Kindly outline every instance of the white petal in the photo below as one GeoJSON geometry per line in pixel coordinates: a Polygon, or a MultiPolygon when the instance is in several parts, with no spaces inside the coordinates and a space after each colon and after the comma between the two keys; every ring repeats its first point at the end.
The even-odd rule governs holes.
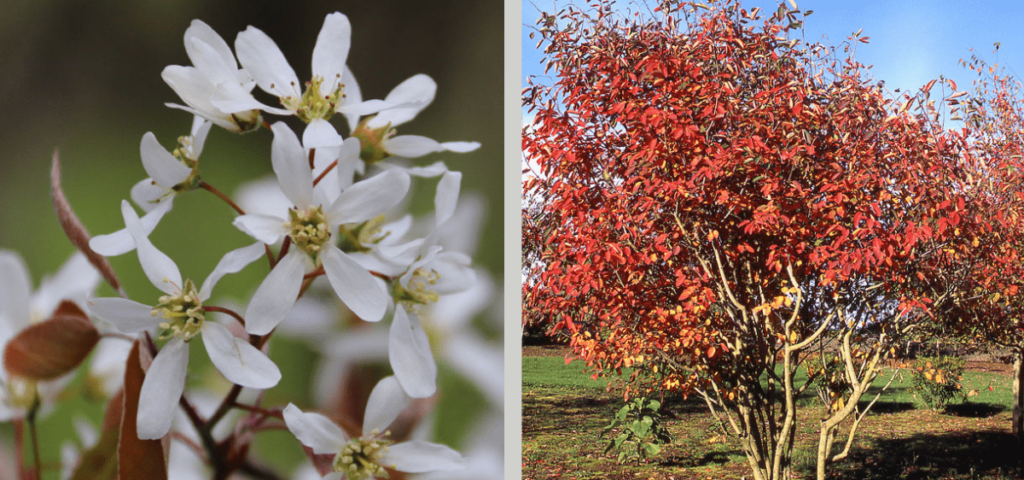
{"type": "Polygon", "coordinates": [[[288,216],[287,212],[291,208],[292,204],[281,190],[275,177],[270,176],[262,179],[247,182],[237,189],[235,193],[236,202],[249,214],[261,214],[283,218],[288,216]]]}
{"type": "Polygon", "coordinates": [[[186,40],[186,48],[189,52],[189,56],[192,61],[194,66],[200,70],[207,78],[210,82],[216,86],[228,82],[237,83],[237,65],[233,57],[228,61],[221,57],[215,48],[201,39],[197,38],[191,38],[186,40]]]}
{"type": "MultiPolygon", "coordinates": [[[[405,168],[404,170],[410,175],[419,177],[430,178],[438,176],[448,171],[447,165],[443,162],[439,161],[427,166],[405,168]]],[[[401,167],[392,167],[396,169],[401,167]]],[[[389,166],[393,164],[385,164],[389,166]]]]}
{"type": "Polygon", "coordinates": [[[403,306],[399,305],[396,309],[389,336],[389,358],[393,371],[407,394],[414,398],[424,398],[433,395],[436,390],[436,383],[437,367],[430,350],[429,340],[418,319],[407,314],[403,306]]]}
{"type": "Polygon", "coordinates": [[[375,431],[382,434],[386,429],[410,403],[412,399],[403,390],[397,379],[392,375],[379,381],[372,391],[367,401],[363,424],[363,436],[369,436],[375,431]]]}
{"type": "Polygon", "coordinates": [[[313,202],[312,194],[313,190],[310,165],[304,149],[294,132],[283,122],[277,122],[271,126],[274,133],[272,145],[272,162],[273,168],[283,192],[293,203],[297,208],[305,208],[313,202]]]}
{"type": "Polygon", "coordinates": [[[326,95],[334,91],[334,88],[341,80],[351,43],[351,26],[347,17],[341,13],[335,12],[328,15],[318,36],[312,55],[312,74],[325,79],[322,92],[326,95]]]}
{"type": "Polygon", "coordinates": [[[448,142],[440,143],[444,150],[458,153],[465,153],[477,150],[481,146],[479,142],[466,142],[463,141],[459,142],[448,142]]]}
{"type": "Polygon", "coordinates": [[[229,46],[223,38],[218,34],[208,25],[200,20],[193,20],[184,35],[186,51],[195,66],[196,64],[190,44],[192,39],[198,39],[210,46],[219,57],[221,62],[227,65],[237,67],[237,63],[229,46]]]}
{"type": "Polygon", "coordinates": [[[438,281],[432,286],[432,290],[440,295],[444,296],[467,290],[477,283],[476,274],[471,265],[471,259],[466,255],[460,252],[443,251],[436,256],[429,266],[430,269],[436,271],[439,277],[438,281]]]}
{"type": "Polygon", "coordinates": [[[84,303],[87,297],[91,296],[101,280],[99,272],[93,267],[84,254],[76,251],[60,268],[53,276],[43,278],[38,288],[31,298],[32,310],[39,315],[49,316],[64,299],[84,303]]]}
{"type": "Polygon", "coordinates": [[[231,382],[244,387],[259,389],[265,389],[277,385],[281,378],[280,370],[266,355],[247,342],[232,335],[224,326],[212,321],[205,321],[202,330],[202,334],[204,345],[212,362],[223,375],[231,382]]]}
{"type": "Polygon", "coordinates": [[[95,298],[89,301],[89,310],[91,314],[111,324],[120,331],[124,333],[138,333],[156,326],[162,321],[152,315],[152,307],[125,298],[95,298]]]}
{"type": "Polygon", "coordinates": [[[336,168],[337,185],[340,191],[347,189],[353,184],[354,174],[359,163],[360,141],[356,137],[351,137],[345,140],[338,154],[338,164],[336,168]]]}
{"type": "Polygon", "coordinates": [[[230,115],[222,112],[218,109],[213,109],[216,111],[205,111],[188,106],[181,105],[167,102],[165,106],[172,108],[181,110],[197,116],[200,116],[210,121],[214,124],[229,131],[236,132],[241,132],[241,130],[230,115]]]}
{"type": "Polygon", "coordinates": [[[242,66],[249,72],[262,90],[282,97],[291,95],[297,98],[301,95],[297,76],[274,41],[263,32],[255,27],[249,26],[246,30],[238,34],[235,44],[237,57],[242,66]]]}
{"type": "Polygon", "coordinates": [[[270,114],[286,116],[294,114],[291,110],[283,109],[269,106],[255,99],[251,94],[240,89],[233,88],[228,84],[224,84],[214,89],[209,99],[209,103],[218,110],[228,113],[243,112],[253,110],[261,110],[270,114]]]}
{"type": "Polygon", "coordinates": [[[172,294],[183,285],[180,273],[176,265],[167,255],[160,251],[150,242],[136,213],[127,201],[122,200],[122,213],[127,229],[134,239],[139,260],[144,271],[152,284],[165,293],[172,294]]]}
{"type": "Polygon", "coordinates": [[[226,254],[219,262],[215,268],[204,281],[199,292],[199,300],[204,301],[210,297],[213,288],[220,279],[225,275],[239,272],[251,263],[255,261],[265,254],[265,249],[263,243],[258,242],[251,245],[234,250],[226,254]]]}
{"type": "Polygon", "coordinates": [[[504,357],[501,349],[491,345],[475,334],[469,331],[465,333],[458,333],[448,339],[440,352],[447,364],[478,387],[493,404],[501,406],[504,396],[504,380],[503,367],[504,357]]]}
{"type": "Polygon", "coordinates": [[[264,243],[272,245],[277,242],[280,238],[288,233],[286,225],[286,220],[272,215],[252,214],[237,216],[232,223],[243,232],[264,243]]]}
{"type": "Polygon", "coordinates": [[[303,412],[293,404],[289,403],[283,412],[283,417],[288,428],[302,444],[310,448],[317,454],[338,454],[349,440],[341,428],[328,418],[320,414],[303,412]]]}
{"type": "Polygon", "coordinates": [[[454,214],[458,200],[462,173],[449,171],[443,175],[437,187],[435,198],[436,221],[435,225],[439,226],[443,224],[454,214]]]}
{"type": "Polygon", "coordinates": [[[387,294],[377,283],[372,275],[349,256],[332,244],[327,244],[322,252],[322,262],[331,285],[342,301],[352,312],[365,321],[375,322],[382,319],[387,308],[389,298],[387,294]]]}
{"type": "Polygon", "coordinates": [[[213,123],[200,116],[195,116],[191,130],[192,141],[191,152],[193,159],[198,159],[200,156],[204,147],[206,139],[213,123]]]}
{"type": "Polygon", "coordinates": [[[132,188],[130,196],[135,203],[147,213],[155,209],[164,197],[175,194],[173,190],[163,187],[158,184],[151,178],[146,178],[136,183],[132,188]]]}
{"type": "Polygon", "coordinates": [[[308,261],[307,256],[296,248],[292,250],[281,259],[260,285],[250,301],[245,314],[246,330],[249,334],[258,335],[265,335],[274,329],[286,316],[295,302],[300,289],[306,265],[308,261]]]}
{"type": "Polygon", "coordinates": [[[360,114],[358,112],[348,113],[343,112],[345,106],[351,104],[357,104],[362,102],[362,95],[357,81],[350,69],[346,66],[343,74],[342,81],[345,86],[345,101],[336,109],[343,114],[349,127],[349,132],[353,131],[358,124],[360,114]]]}
{"type": "MultiPolygon", "coordinates": [[[[30,318],[30,301],[31,283],[28,271],[22,258],[15,252],[0,249],[0,322],[15,332],[19,331],[23,328],[28,326],[30,318]]],[[[8,339],[0,337],[0,342],[5,343],[8,339]]]]}
{"type": "Polygon", "coordinates": [[[342,138],[328,121],[321,119],[314,119],[306,127],[303,134],[303,145],[308,148],[336,147],[342,145],[343,141],[342,138]]]}
{"type": "Polygon", "coordinates": [[[140,152],[143,165],[148,175],[162,187],[171,188],[183,182],[188,178],[192,171],[161,146],[152,132],[147,132],[143,137],[140,144],[140,152]]]}
{"type": "Polygon", "coordinates": [[[173,65],[164,68],[161,75],[164,80],[187,105],[197,110],[212,120],[219,119],[220,124],[226,123],[231,124],[229,117],[226,113],[216,108],[209,101],[215,90],[214,86],[196,67],[186,67],[173,65]]]}
{"type": "MultiPolygon", "coordinates": [[[[89,246],[96,252],[104,256],[115,256],[123,254],[135,249],[135,242],[125,228],[107,235],[98,235],[90,239],[89,246]]],[[[144,215],[141,219],[143,231],[147,236],[153,231],[160,220],[173,206],[173,196],[157,204],[156,207],[144,215]]]]}
{"type": "Polygon", "coordinates": [[[166,435],[170,428],[178,403],[183,391],[189,355],[188,344],[180,339],[171,339],[161,350],[154,359],[145,377],[140,393],[137,420],[138,439],[158,439],[166,435]]]}
{"type": "Polygon", "coordinates": [[[382,111],[367,123],[370,128],[379,128],[389,124],[393,127],[403,124],[411,120],[432,102],[436,94],[436,82],[425,74],[417,74],[398,85],[385,97],[385,102],[403,106],[392,108],[382,111]]]}
{"type": "Polygon", "coordinates": [[[460,453],[446,446],[417,440],[413,440],[390,446],[389,452],[384,454],[381,462],[386,465],[394,465],[395,470],[410,473],[418,473],[442,470],[457,470],[463,468],[462,457],[460,453]]]}
{"type": "Polygon", "coordinates": [[[372,218],[387,211],[402,200],[409,188],[410,180],[408,175],[398,169],[389,169],[381,174],[359,182],[346,189],[328,209],[327,215],[332,225],[361,222],[372,218]]]}
{"type": "Polygon", "coordinates": [[[439,152],[444,150],[440,143],[432,139],[423,136],[413,135],[400,135],[386,139],[382,142],[382,146],[387,153],[396,156],[410,158],[417,158],[435,152],[439,152]]]}
{"type": "Polygon", "coordinates": [[[337,108],[336,111],[346,116],[346,118],[358,118],[359,116],[370,115],[396,106],[379,99],[367,100],[357,102],[348,100],[337,108]]]}

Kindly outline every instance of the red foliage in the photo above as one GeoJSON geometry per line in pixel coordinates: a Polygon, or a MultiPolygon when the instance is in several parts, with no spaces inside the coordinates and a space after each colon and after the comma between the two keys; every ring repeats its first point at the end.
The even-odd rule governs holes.
{"type": "Polygon", "coordinates": [[[536,117],[523,131],[523,151],[539,172],[523,186],[535,214],[523,240],[532,261],[524,265],[524,309],[546,313],[553,330],[569,332],[575,353],[601,372],[634,366],[633,385],[686,392],[744,369],[764,369],[781,343],[796,343],[822,322],[827,311],[866,312],[862,326],[924,313],[935,291],[922,287],[918,273],[942,277],[960,254],[953,242],[982,219],[965,217],[966,131],[944,131],[927,87],[917,97],[891,101],[852,58],[856,37],[837,49],[788,38],[801,19],[784,8],[766,19],[729,1],[711,6],[672,2],[660,18],[641,23],[621,21],[605,6],[593,14],[569,8],[538,22],[557,81],[548,87],[534,85],[524,91],[524,104],[536,117]]]}

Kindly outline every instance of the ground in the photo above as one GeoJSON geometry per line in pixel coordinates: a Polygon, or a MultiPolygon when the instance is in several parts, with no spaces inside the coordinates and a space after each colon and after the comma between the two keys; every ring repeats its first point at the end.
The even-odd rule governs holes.
{"type": "MultiPolygon", "coordinates": [[[[564,363],[566,350],[560,346],[524,346],[523,405],[523,479],[653,479],[660,480],[713,479],[749,479],[750,468],[734,439],[725,437],[699,399],[666,399],[663,409],[673,440],[649,465],[617,465],[613,457],[603,455],[604,440],[597,436],[623,403],[620,394],[604,389],[605,382],[591,380],[580,362],[564,363]]],[[[1016,442],[1010,433],[1009,366],[979,357],[969,361],[965,384],[982,392],[968,402],[951,407],[946,413],[919,409],[906,386],[910,380],[895,382],[862,424],[848,459],[835,466],[830,479],[1018,479],[1021,466],[1016,442]]],[[[817,420],[822,414],[811,399],[805,399],[800,410],[795,461],[799,478],[813,478],[814,453],[817,443],[817,420]]]]}

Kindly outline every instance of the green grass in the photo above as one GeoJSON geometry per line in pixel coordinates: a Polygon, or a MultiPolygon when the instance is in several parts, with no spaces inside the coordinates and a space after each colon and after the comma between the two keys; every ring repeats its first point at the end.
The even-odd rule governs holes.
{"type": "MultiPolygon", "coordinates": [[[[603,455],[604,440],[598,434],[624,402],[618,390],[606,391],[607,379],[593,380],[581,361],[566,363],[562,357],[523,357],[523,479],[650,479],[661,480],[750,478],[749,466],[735,438],[726,437],[699,398],[666,398],[663,412],[674,441],[647,465],[617,465],[613,455],[603,455]]],[[[978,394],[961,405],[953,405],[945,412],[932,412],[918,403],[910,390],[912,379],[910,370],[901,371],[861,424],[849,458],[834,466],[829,477],[853,480],[911,479],[998,480],[1018,478],[1021,468],[1016,442],[1009,432],[1011,396],[1009,375],[974,371],[964,372],[963,381],[966,390],[978,390],[978,394]]],[[[799,397],[798,423],[794,460],[799,478],[813,478],[814,456],[818,436],[817,425],[824,412],[812,392],[799,397]]],[[[889,379],[892,372],[888,369],[875,382],[863,400],[868,402],[889,379]]],[[[802,372],[797,378],[798,385],[805,381],[802,372]]],[[[848,421],[840,432],[845,436],[848,421]]]]}

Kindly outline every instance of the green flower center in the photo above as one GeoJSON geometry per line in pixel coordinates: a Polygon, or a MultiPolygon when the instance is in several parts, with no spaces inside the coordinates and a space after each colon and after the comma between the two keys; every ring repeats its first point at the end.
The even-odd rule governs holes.
{"type": "Polygon", "coordinates": [[[193,143],[194,139],[191,135],[179,137],[177,147],[170,153],[186,166],[192,170],[186,180],[172,187],[175,192],[180,192],[189,191],[198,188],[201,182],[199,174],[199,164],[198,157],[193,150],[193,143]]]}
{"type": "Polygon", "coordinates": [[[307,123],[315,119],[321,119],[328,120],[335,114],[337,107],[344,99],[344,85],[339,82],[332,92],[320,92],[324,79],[319,76],[314,76],[311,81],[307,82],[305,90],[299,99],[291,96],[281,97],[280,101],[284,107],[295,112],[296,116],[307,123]]]}
{"type": "MultiPolygon", "coordinates": [[[[390,441],[376,438],[379,432],[375,430],[369,438],[363,437],[353,439],[334,457],[333,468],[334,472],[343,472],[349,480],[367,480],[373,478],[388,478],[388,475],[381,463],[383,456],[389,449],[390,441]]],[[[389,432],[384,433],[386,437],[389,432]]]]}
{"type": "Polygon", "coordinates": [[[385,221],[385,215],[378,215],[377,217],[350,228],[343,226],[339,226],[339,248],[346,253],[365,252],[372,250],[368,245],[374,245],[379,243],[390,235],[390,231],[383,231],[382,227],[385,221]]]}
{"type": "Polygon", "coordinates": [[[396,282],[395,291],[395,296],[396,300],[402,302],[413,311],[418,311],[419,306],[437,302],[439,299],[439,294],[430,288],[439,281],[440,275],[434,270],[427,270],[421,267],[416,269],[407,283],[407,287],[403,287],[400,282],[396,282]]]}
{"type": "Polygon", "coordinates": [[[160,297],[157,305],[153,308],[151,313],[154,317],[159,316],[166,320],[159,325],[162,330],[159,339],[179,338],[187,342],[199,334],[205,320],[205,313],[194,284],[189,278],[176,295],[165,295],[160,297]]]}
{"type": "Polygon", "coordinates": [[[10,376],[4,386],[6,393],[8,405],[19,409],[30,410],[36,406],[38,402],[38,394],[37,383],[32,380],[17,376],[10,376]]]}
{"type": "Polygon", "coordinates": [[[301,249],[306,253],[316,262],[323,245],[331,238],[331,232],[321,205],[300,210],[294,209],[289,210],[290,221],[286,226],[290,231],[289,235],[293,244],[301,249]]]}
{"type": "Polygon", "coordinates": [[[352,132],[352,136],[359,139],[361,147],[360,154],[360,158],[368,164],[374,164],[392,155],[384,149],[383,144],[384,140],[395,135],[396,131],[390,127],[390,123],[386,126],[373,129],[367,127],[368,119],[359,124],[356,129],[352,132]]]}

